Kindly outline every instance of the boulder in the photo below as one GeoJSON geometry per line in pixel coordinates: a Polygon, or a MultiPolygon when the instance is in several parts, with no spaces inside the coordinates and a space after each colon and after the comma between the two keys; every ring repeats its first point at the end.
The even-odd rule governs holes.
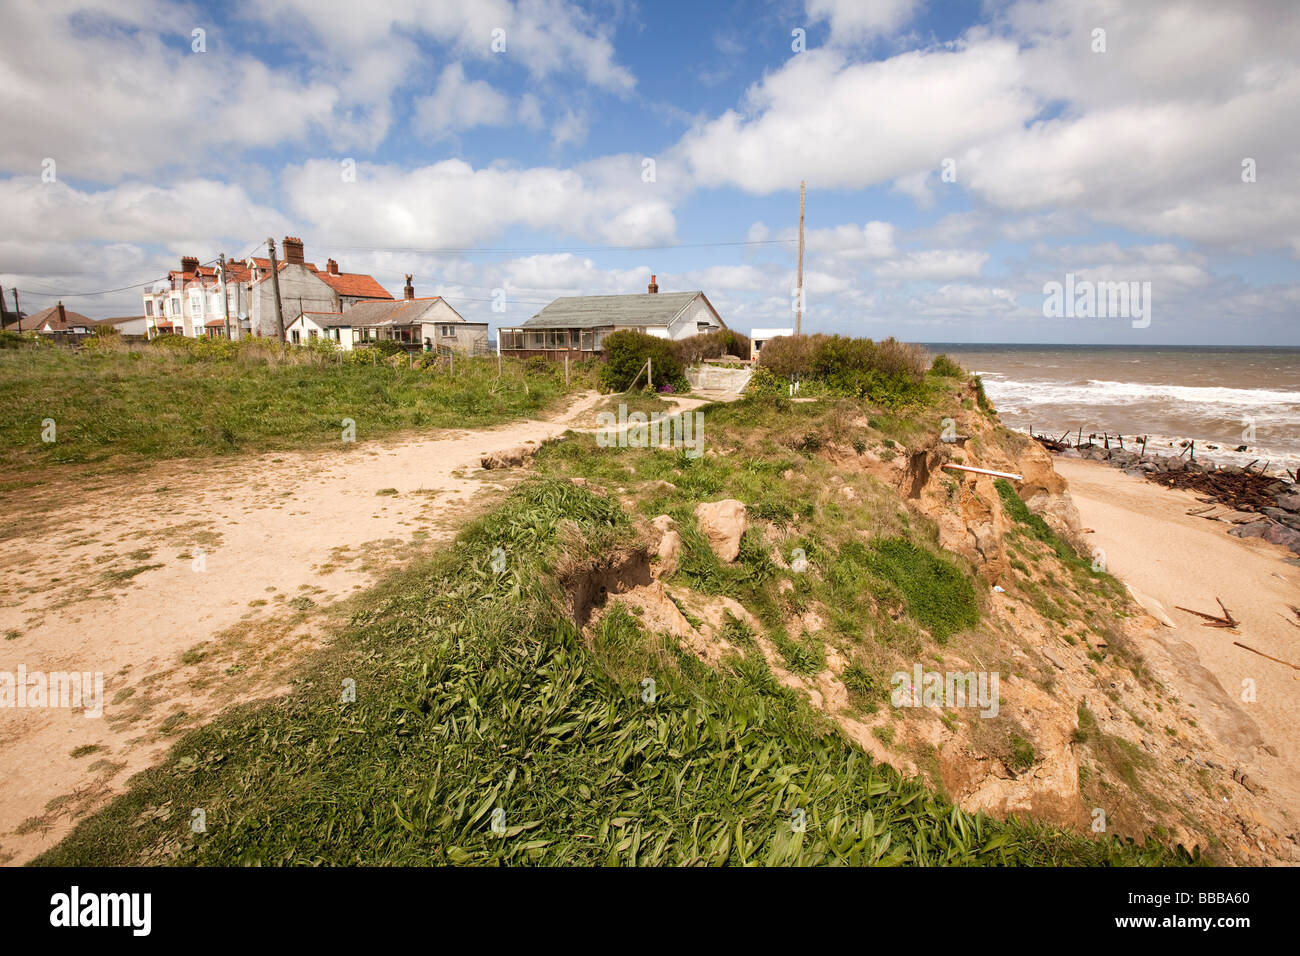
{"type": "Polygon", "coordinates": [[[736,499],[726,499],[716,502],[700,503],[695,510],[697,525],[708,541],[710,547],[721,561],[729,563],[735,560],[739,552],[741,538],[747,526],[747,514],[745,505],[736,499]]]}

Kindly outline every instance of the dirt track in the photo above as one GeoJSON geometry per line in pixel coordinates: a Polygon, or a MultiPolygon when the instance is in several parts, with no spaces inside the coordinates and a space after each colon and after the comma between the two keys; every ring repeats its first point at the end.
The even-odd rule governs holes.
{"type": "MultiPolygon", "coordinates": [[[[588,392],[552,421],[526,421],[490,429],[235,459],[167,462],[85,494],[29,495],[16,515],[18,532],[4,541],[0,566],[0,670],[103,672],[103,718],[58,708],[0,709],[0,839],[0,862],[21,863],[58,841],[79,818],[122,790],[130,776],[156,762],[182,730],[203,722],[233,703],[283,692],[301,652],[313,648],[332,621],[328,607],[458,530],[474,495],[496,486],[489,481],[500,473],[479,471],[480,455],[513,446],[540,443],[570,428],[593,427],[597,395],[588,392]]],[[[681,398],[683,409],[701,403],[681,398]]]]}

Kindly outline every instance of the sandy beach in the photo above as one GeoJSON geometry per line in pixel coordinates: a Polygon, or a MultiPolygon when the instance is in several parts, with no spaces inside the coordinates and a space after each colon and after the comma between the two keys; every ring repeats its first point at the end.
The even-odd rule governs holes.
{"type": "MultiPolygon", "coordinates": [[[[1239,642],[1278,659],[1300,665],[1300,628],[1287,621],[1295,618],[1287,605],[1300,604],[1300,569],[1284,562],[1290,555],[1285,549],[1254,539],[1240,539],[1226,534],[1230,525],[1185,514],[1200,503],[1192,492],[1170,490],[1097,462],[1057,458],[1053,465],[1067,481],[1091,546],[1103,550],[1108,570],[1126,583],[1153,615],[1166,621],[1160,631],[1183,656],[1192,653],[1257,727],[1265,745],[1254,749],[1252,765],[1279,805],[1300,817],[1300,737],[1294,730],[1300,722],[1300,671],[1264,658],[1233,644],[1239,642]],[[1218,597],[1241,623],[1235,630],[1204,626],[1203,620],[1176,607],[1219,614],[1218,597]],[[1254,701],[1245,700],[1249,682],[1254,682],[1254,701]]],[[[1183,698],[1193,702],[1203,689],[1174,688],[1183,698]]]]}

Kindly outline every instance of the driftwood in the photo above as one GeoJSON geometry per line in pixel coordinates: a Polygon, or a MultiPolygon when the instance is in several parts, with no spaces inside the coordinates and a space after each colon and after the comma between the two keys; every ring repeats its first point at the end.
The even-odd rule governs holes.
{"type": "Polygon", "coordinates": [[[1151,481],[1164,487],[1190,490],[1208,496],[1197,499],[1205,503],[1215,503],[1230,507],[1236,510],[1257,512],[1266,507],[1276,507],[1274,493],[1269,490],[1276,482],[1277,478],[1255,471],[1230,472],[1220,471],[1192,472],[1180,471],[1176,472],[1150,472],[1145,475],[1151,481]]]}
{"type": "Polygon", "coordinates": [[[1236,628],[1240,622],[1234,619],[1222,601],[1216,597],[1218,603],[1224,614],[1220,617],[1178,606],[1174,606],[1179,610],[1203,618],[1206,622],[1203,626],[1226,628],[1236,628]]]}
{"type": "Polygon", "coordinates": [[[1270,660],[1284,665],[1290,667],[1295,670],[1300,670],[1300,666],[1285,661],[1262,652],[1234,640],[1234,645],[1240,647],[1260,656],[1270,660]]]}

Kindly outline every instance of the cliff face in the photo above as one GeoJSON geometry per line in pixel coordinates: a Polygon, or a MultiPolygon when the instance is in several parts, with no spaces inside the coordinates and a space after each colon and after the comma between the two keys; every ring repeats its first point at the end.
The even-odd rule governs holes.
{"type": "Polygon", "coordinates": [[[627,509],[658,518],[644,526],[652,579],[605,581],[607,599],[585,621],[589,635],[609,608],[621,603],[714,668],[749,656],[877,759],[925,780],[965,809],[1003,817],[1014,814],[1078,829],[1195,845],[1227,863],[1300,859],[1286,820],[1250,776],[1258,733],[1211,673],[1180,658],[1178,647],[1104,570],[1104,556],[1090,553],[1066,485],[1044,449],[978,410],[973,386],[960,386],[919,416],[934,427],[906,427],[849,407],[786,410],[770,418],[728,409],[723,439],[713,439],[705,468],[773,469],[790,464],[790,448],[802,455],[778,475],[804,505],[788,509],[767,502],[760,486],[730,495],[745,507],[730,560],[702,552],[712,541],[684,507],[672,508],[673,493],[696,472],[627,465],[627,486],[617,489],[627,509]],[[941,692],[927,697],[932,675],[994,681],[995,706],[974,706],[941,692]],[[961,604],[959,590],[939,565],[960,569],[972,586],[977,621],[949,626],[942,614],[961,604]],[[1017,483],[942,468],[947,462],[1018,474],[1017,483]],[[637,489],[638,477],[663,472],[672,491],[637,489]],[[711,564],[745,582],[735,588],[719,585],[711,564]],[[908,550],[926,556],[920,564],[890,563],[908,550]],[[762,557],[774,573],[754,583],[762,557]]]}

